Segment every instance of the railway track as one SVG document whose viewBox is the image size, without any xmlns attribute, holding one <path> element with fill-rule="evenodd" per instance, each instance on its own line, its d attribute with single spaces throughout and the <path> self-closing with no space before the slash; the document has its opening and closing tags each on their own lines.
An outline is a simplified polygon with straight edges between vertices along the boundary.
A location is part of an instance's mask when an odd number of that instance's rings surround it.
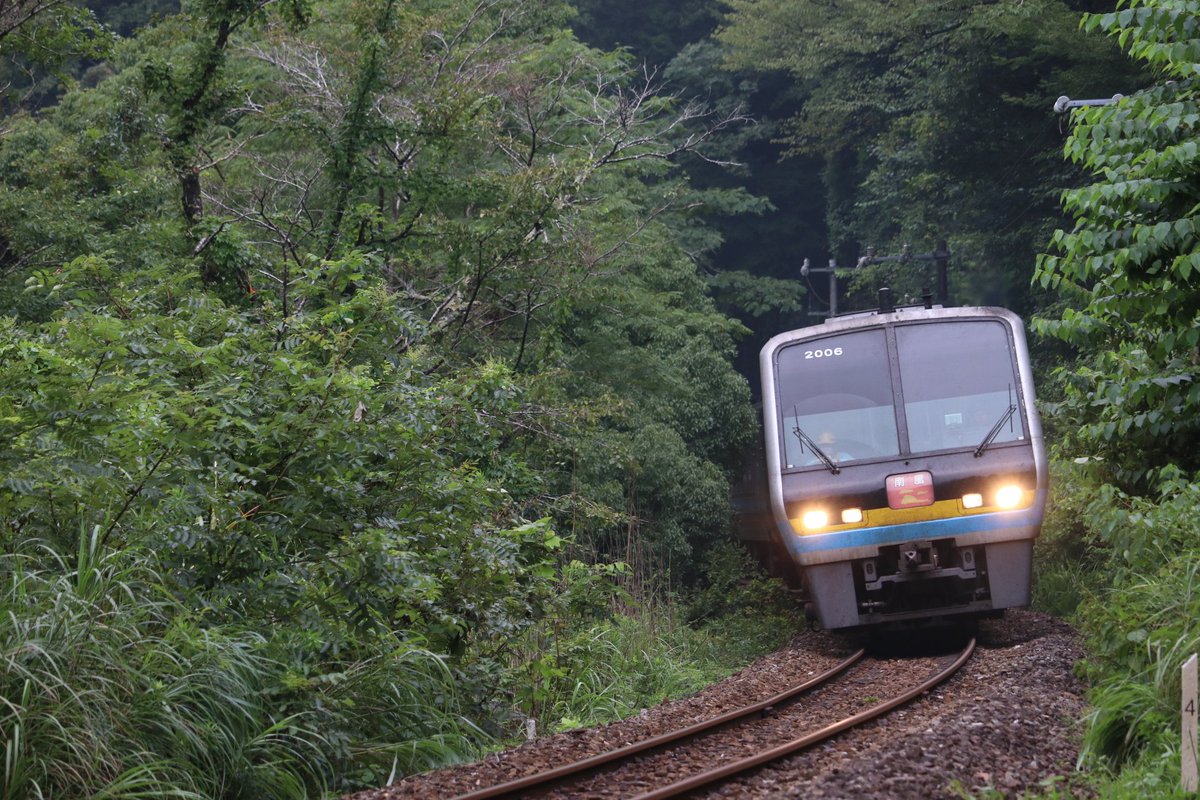
<svg viewBox="0 0 1200 800">
<path fill-rule="evenodd" d="M 955 673 L 970 657 L 976 644 L 973 638 L 957 656 L 921 659 L 867 659 L 862 649 L 821 674 L 772 697 L 687 727 L 504 783 L 459 795 L 454 800 L 525 797 L 635 797 L 639 800 L 656 800 L 693 793 L 754 771 L 878 717 L 922 695 Z M 903 692 L 893 687 L 898 669 L 915 677 L 903 680 Z"/>
</svg>

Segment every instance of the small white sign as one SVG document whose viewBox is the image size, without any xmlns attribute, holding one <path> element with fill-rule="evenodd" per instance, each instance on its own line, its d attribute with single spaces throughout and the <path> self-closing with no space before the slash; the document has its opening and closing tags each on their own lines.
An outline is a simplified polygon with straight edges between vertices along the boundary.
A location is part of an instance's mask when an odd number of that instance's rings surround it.
<svg viewBox="0 0 1200 800">
<path fill-rule="evenodd" d="M 1184 792 L 1196 793 L 1200 785 L 1198 778 L 1197 755 L 1197 655 L 1193 654 L 1182 667 L 1181 727 L 1182 734 L 1181 749 L 1181 787 Z"/>
</svg>

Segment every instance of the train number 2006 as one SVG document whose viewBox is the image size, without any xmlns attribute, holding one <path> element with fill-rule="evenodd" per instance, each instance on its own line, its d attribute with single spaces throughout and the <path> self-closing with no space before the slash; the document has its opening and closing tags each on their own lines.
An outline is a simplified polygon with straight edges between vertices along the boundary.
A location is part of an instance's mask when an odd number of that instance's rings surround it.
<svg viewBox="0 0 1200 800">
<path fill-rule="evenodd" d="M 804 351 L 804 357 L 806 360 L 810 359 L 840 356 L 843 355 L 843 347 L 837 347 L 835 348 L 829 348 Z"/>
</svg>

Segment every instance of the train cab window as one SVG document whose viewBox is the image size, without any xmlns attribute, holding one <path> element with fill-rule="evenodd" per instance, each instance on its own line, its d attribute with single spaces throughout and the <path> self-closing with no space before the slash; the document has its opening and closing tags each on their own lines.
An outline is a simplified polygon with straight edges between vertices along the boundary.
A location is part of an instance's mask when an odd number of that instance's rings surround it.
<svg viewBox="0 0 1200 800">
<path fill-rule="evenodd" d="M 992 443 L 1023 440 L 1025 433 L 1019 408 L 1010 413 L 1019 403 L 1015 364 L 1007 329 L 999 322 L 977 321 L 902 326 L 896 329 L 898 355 L 910 447 L 913 453 L 980 446 L 995 425 L 1001 426 Z"/>
<path fill-rule="evenodd" d="M 777 393 L 782 426 L 780 431 L 784 469 L 798 469 L 823 465 L 813 449 L 813 443 L 834 463 L 900 454 L 885 334 L 882 330 L 868 330 L 837 335 L 784 347 L 776 356 Z"/>
</svg>

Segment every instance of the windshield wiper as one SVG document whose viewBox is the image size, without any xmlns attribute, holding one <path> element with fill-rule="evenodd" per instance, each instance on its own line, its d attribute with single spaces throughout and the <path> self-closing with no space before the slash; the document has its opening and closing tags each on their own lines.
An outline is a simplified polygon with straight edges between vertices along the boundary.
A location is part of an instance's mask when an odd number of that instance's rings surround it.
<svg viewBox="0 0 1200 800">
<path fill-rule="evenodd" d="M 1017 409 L 1016 404 L 1010 404 L 997 421 L 973 453 L 976 458 L 980 457 L 996 438 L 1004 424 L 1011 418 Z"/>
<path fill-rule="evenodd" d="M 808 446 L 812 452 L 826 467 L 834 475 L 840 474 L 841 471 L 837 464 L 824 453 L 812 438 L 807 435 L 798 424 L 793 428 L 793 432 L 802 444 Z"/>
</svg>

